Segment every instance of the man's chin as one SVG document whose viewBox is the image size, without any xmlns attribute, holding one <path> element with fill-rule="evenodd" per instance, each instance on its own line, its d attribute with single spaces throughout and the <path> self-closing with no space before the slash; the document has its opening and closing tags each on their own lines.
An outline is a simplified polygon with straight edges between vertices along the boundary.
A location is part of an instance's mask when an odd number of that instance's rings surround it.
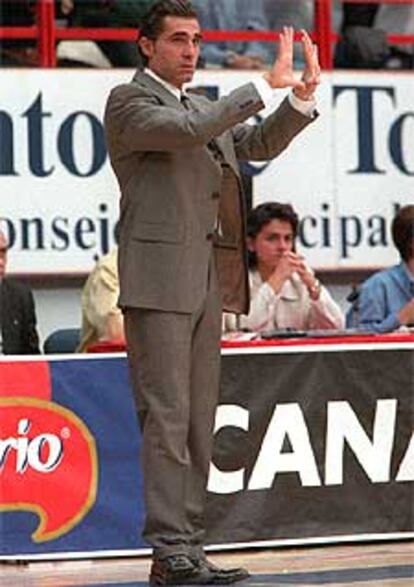
<svg viewBox="0 0 414 587">
<path fill-rule="evenodd" d="M 182 71 L 181 76 L 183 83 L 187 82 L 192 81 L 194 74 L 194 70 L 192 69 L 186 69 Z"/>
</svg>

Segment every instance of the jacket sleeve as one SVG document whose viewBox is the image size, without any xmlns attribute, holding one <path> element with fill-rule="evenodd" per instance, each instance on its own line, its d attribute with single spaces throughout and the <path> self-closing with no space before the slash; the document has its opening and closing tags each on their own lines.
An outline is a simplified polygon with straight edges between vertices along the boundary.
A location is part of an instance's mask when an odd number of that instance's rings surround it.
<svg viewBox="0 0 414 587">
<path fill-rule="evenodd" d="M 34 300 L 32 292 L 28 289 L 23 292 L 24 294 L 23 312 L 24 318 L 22 328 L 22 354 L 40 354 L 39 342 L 39 338 L 36 326 L 36 318 Z"/>
<path fill-rule="evenodd" d="M 243 124 L 238 124 L 233 130 L 233 134 L 236 156 L 239 160 L 254 160 L 259 161 L 268 160 L 276 157 L 286 149 L 296 135 L 300 133 L 303 129 L 316 119 L 304 115 L 292 107 L 289 102 L 288 98 L 285 98 L 276 110 L 266 118 L 262 123 L 257 125 Z"/>
<path fill-rule="evenodd" d="M 242 327 L 255 332 L 262 332 L 274 328 L 275 307 L 278 299 L 278 295 L 274 293 L 271 287 L 268 283 L 263 283 L 259 288 L 255 294 L 252 294 L 251 298 L 249 314 L 246 316 L 241 316 L 241 321 Z"/>
<path fill-rule="evenodd" d="M 254 85 L 250 83 L 240 87 L 216 102 L 212 102 L 208 110 L 190 111 L 161 103 L 156 95 L 132 84 L 119 86 L 112 91 L 107 102 L 104 121 L 108 145 L 110 150 L 112 141 L 116 139 L 126 155 L 135 151 L 171 151 L 206 146 L 210 140 L 228 130 L 238 123 L 244 121 L 262 109 L 264 105 L 260 96 Z"/>
<path fill-rule="evenodd" d="M 373 279 L 362 286 L 359 296 L 358 305 L 359 303 L 359 326 L 372 330 L 379 333 L 383 333 L 390 332 L 399 328 L 400 324 L 398 316 L 396 313 L 388 311 L 386 300 L 386 290 L 383 283 L 378 279 Z"/>
<path fill-rule="evenodd" d="M 309 329 L 342 329 L 345 325 L 344 316 L 338 304 L 335 302 L 326 288 L 322 286 L 319 299 L 315 301 L 310 300 L 309 321 Z"/>
</svg>

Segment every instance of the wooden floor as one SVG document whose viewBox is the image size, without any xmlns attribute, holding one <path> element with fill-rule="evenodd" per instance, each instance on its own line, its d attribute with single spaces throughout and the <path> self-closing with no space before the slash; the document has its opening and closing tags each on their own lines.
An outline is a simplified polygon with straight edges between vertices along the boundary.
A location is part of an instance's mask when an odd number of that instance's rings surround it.
<svg viewBox="0 0 414 587">
<path fill-rule="evenodd" d="M 218 553 L 209 556 L 213 561 L 224 566 L 243 565 L 251 571 L 252 577 L 247 581 L 235 584 L 239 587 L 284 587 L 295 586 L 306 587 L 316 585 L 334 587 L 352 586 L 357 587 L 414 587 L 414 542 L 381 542 L 379 543 L 318 547 L 285 548 Z M 114 559 L 56 562 L 40 562 L 16 565 L 9 563 L 0 565 L 0 587 L 103 587 L 107 586 L 132 587 L 143 587 L 148 585 L 147 580 L 150 562 L 149 558 L 120 558 Z"/>
</svg>

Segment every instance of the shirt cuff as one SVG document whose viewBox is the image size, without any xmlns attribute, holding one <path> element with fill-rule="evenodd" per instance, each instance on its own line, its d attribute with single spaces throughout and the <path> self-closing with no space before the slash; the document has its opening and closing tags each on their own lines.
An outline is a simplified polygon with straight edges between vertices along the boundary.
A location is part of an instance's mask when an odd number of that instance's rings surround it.
<svg viewBox="0 0 414 587">
<path fill-rule="evenodd" d="M 292 91 L 288 96 L 289 102 L 292 107 L 304 115 L 311 118 L 315 117 L 316 107 L 316 100 L 314 99 L 305 101 L 298 98 Z M 276 92 L 270 86 L 266 80 L 262 77 L 252 80 L 266 108 L 271 104 Z"/>
<path fill-rule="evenodd" d="M 368 329 L 380 334 L 390 332 L 397 330 L 400 326 L 400 322 L 397 313 L 390 313 L 385 319 L 381 321 L 377 321 L 366 319 L 362 319 L 358 325 L 363 329 Z"/>
<path fill-rule="evenodd" d="M 271 103 L 275 93 L 268 83 L 263 77 L 260 77 L 254 80 L 253 81 L 253 85 L 254 84 L 265 106 L 268 107 Z"/>
<path fill-rule="evenodd" d="M 381 323 L 380 328 L 382 332 L 390 332 L 396 330 L 401 326 L 400 321 L 397 313 L 391 313 L 390 315 L 386 317 L 384 321 Z"/>
<path fill-rule="evenodd" d="M 288 96 L 289 101 L 291 106 L 296 110 L 306 116 L 311 118 L 315 117 L 316 105 L 316 100 L 314 99 L 305 101 L 298 98 L 292 91 Z"/>
</svg>

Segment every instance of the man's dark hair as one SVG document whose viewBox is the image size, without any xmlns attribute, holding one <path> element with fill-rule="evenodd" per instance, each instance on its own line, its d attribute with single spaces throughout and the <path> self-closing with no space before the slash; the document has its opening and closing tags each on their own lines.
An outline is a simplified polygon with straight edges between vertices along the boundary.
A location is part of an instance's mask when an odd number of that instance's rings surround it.
<svg viewBox="0 0 414 587">
<path fill-rule="evenodd" d="M 298 232 L 299 218 L 291 205 L 275 202 L 269 202 L 260 205 L 254 208 L 248 213 L 247 220 L 247 237 L 254 238 L 259 234 L 263 227 L 273 220 L 278 220 L 287 222 L 291 225 L 293 233 L 293 240 L 295 240 Z M 250 268 L 253 268 L 257 266 L 256 252 L 248 251 L 248 263 Z"/>
<path fill-rule="evenodd" d="M 391 230 L 394 243 L 402 258 L 406 262 L 407 262 L 414 257 L 414 205 L 408 205 L 401 208 L 393 220 Z"/>
<path fill-rule="evenodd" d="M 169 16 L 184 18 L 194 18 L 198 19 L 198 15 L 195 9 L 189 0 L 157 0 L 143 17 L 140 26 L 138 40 L 143 37 L 153 40 L 156 40 L 162 32 L 164 27 L 164 19 Z M 148 61 L 138 44 L 138 49 L 143 65 L 146 66 Z"/>
</svg>

